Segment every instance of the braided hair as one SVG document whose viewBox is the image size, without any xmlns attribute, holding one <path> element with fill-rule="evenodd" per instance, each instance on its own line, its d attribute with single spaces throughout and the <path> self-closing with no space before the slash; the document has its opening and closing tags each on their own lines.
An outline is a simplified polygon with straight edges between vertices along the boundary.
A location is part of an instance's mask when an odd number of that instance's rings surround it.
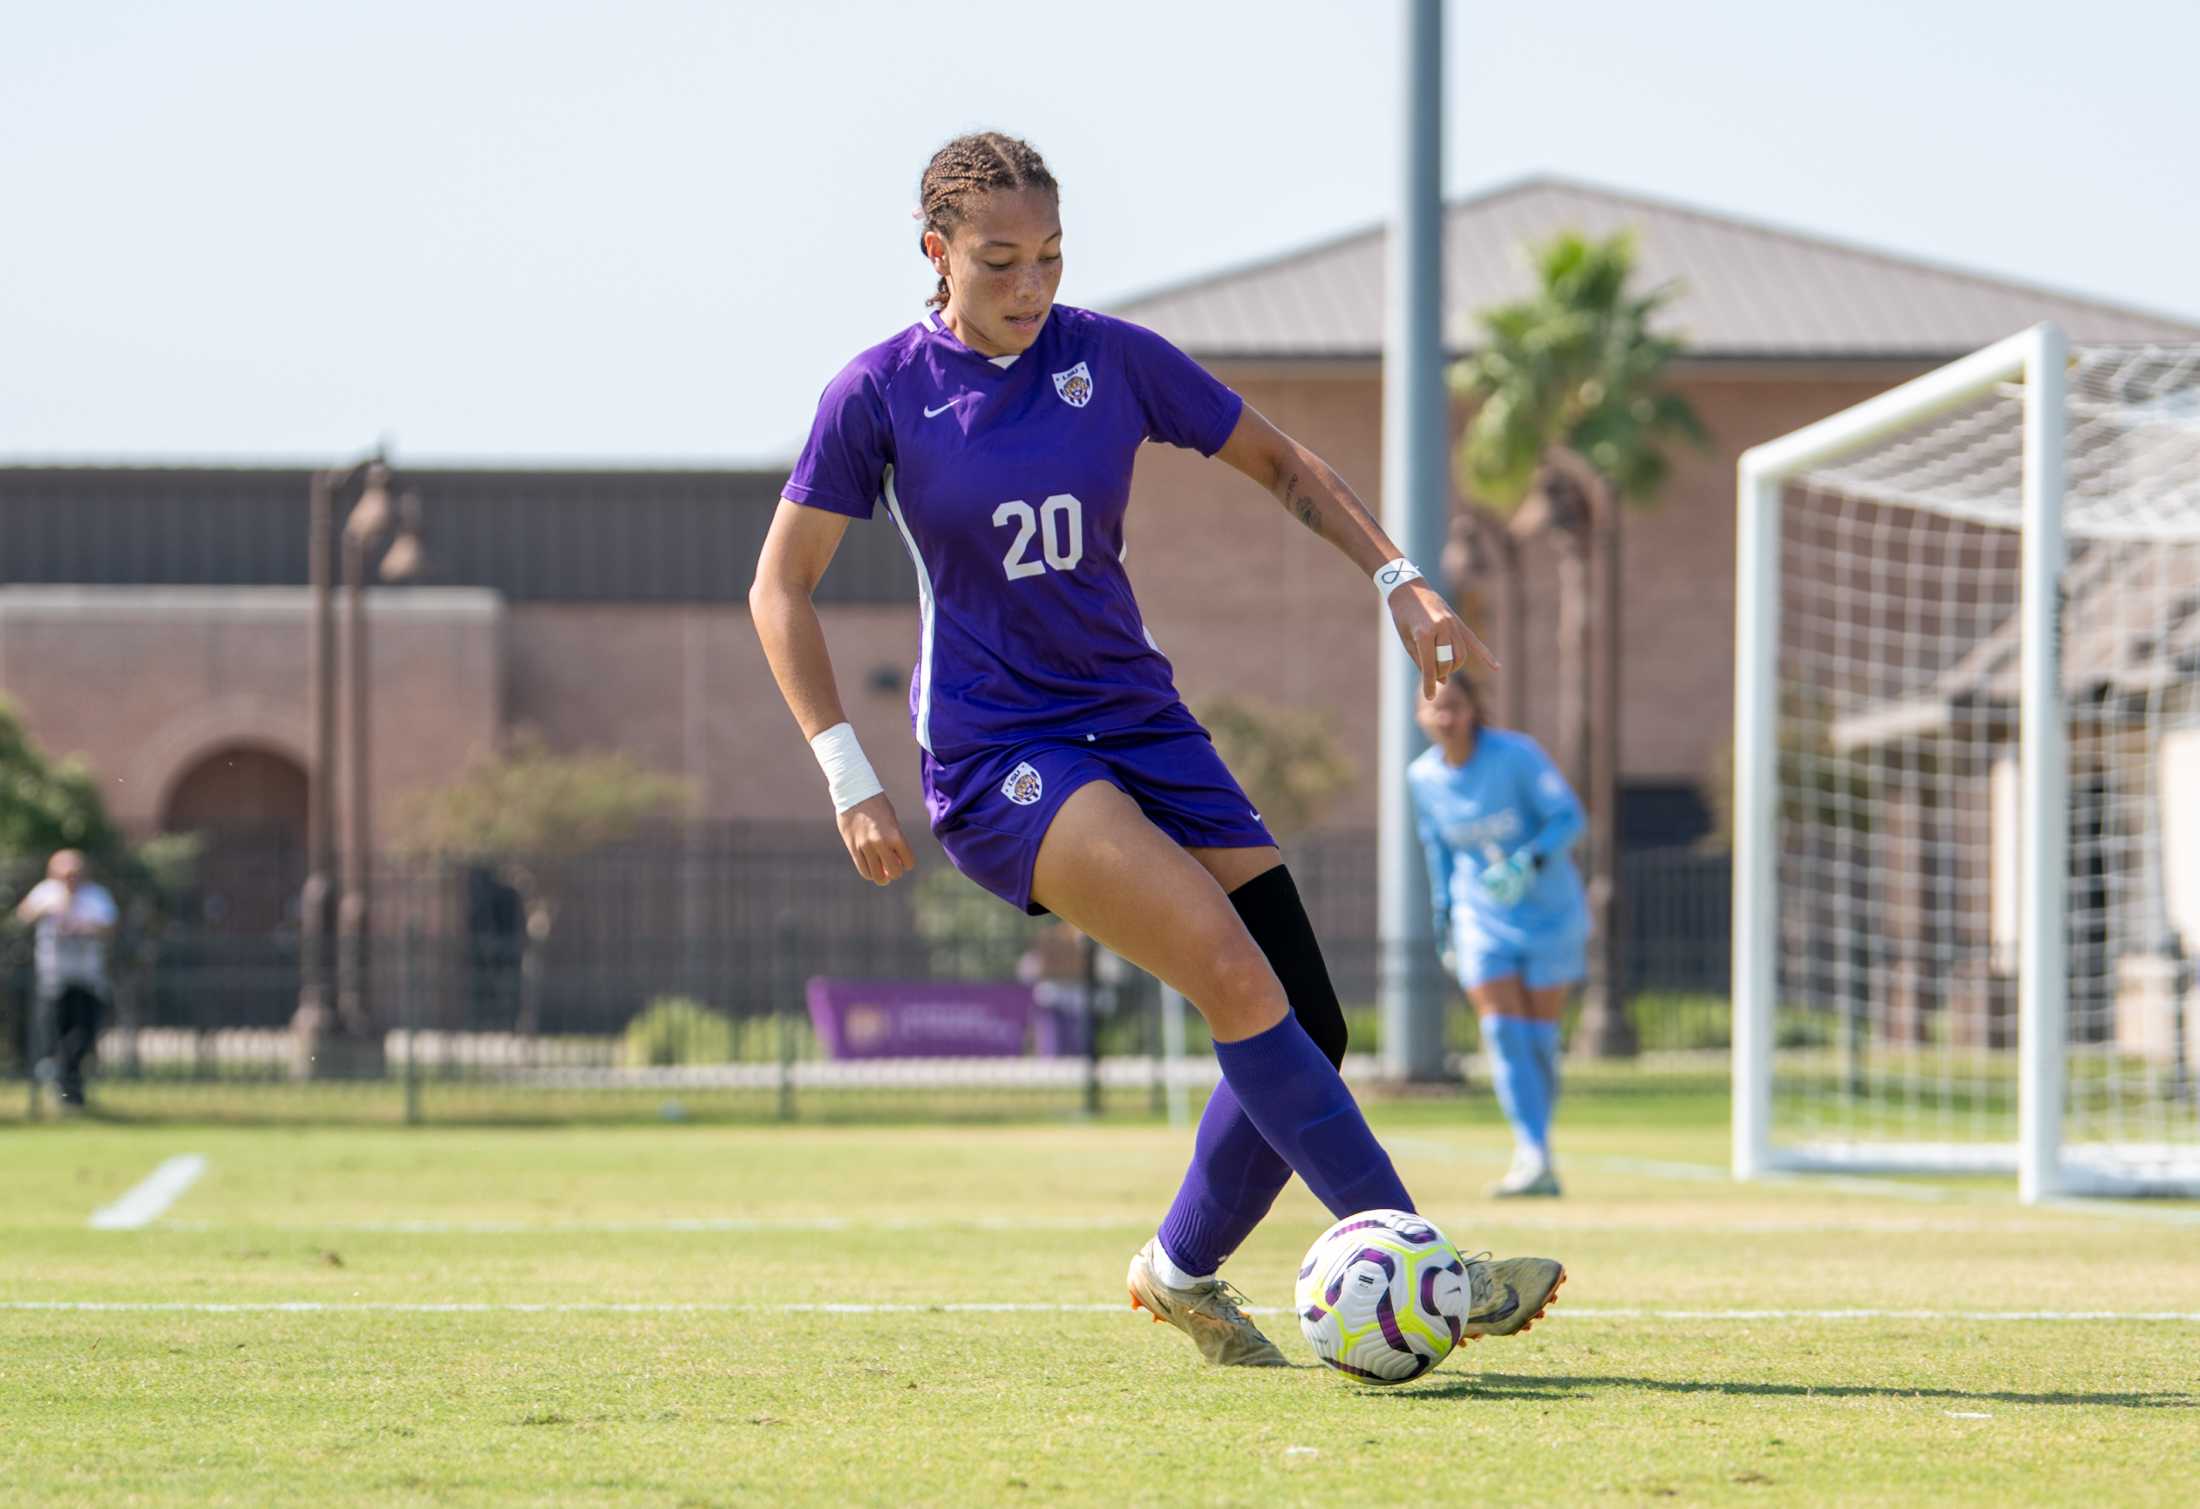
<svg viewBox="0 0 2200 1509">
<path fill-rule="evenodd" d="M 936 231 L 948 239 L 954 227 L 964 222 L 975 200 L 993 191 L 1035 189 L 1058 195 L 1058 185 L 1038 152 L 1027 142 L 995 131 L 962 135 L 942 146 L 930 159 L 920 179 L 920 252 L 924 234 Z M 927 307 L 944 308 L 949 300 L 949 283 L 943 273 Z"/>
</svg>

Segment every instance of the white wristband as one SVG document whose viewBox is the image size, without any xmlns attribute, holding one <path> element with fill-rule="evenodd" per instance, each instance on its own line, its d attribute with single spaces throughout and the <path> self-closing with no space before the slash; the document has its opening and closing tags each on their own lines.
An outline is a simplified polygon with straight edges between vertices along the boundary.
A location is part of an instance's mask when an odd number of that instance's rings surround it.
<svg viewBox="0 0 2200 1509">
<path fill-rule="evenodd" d="M 1386 601 L 1394 589 L 1410 581 L 1422 579 L 1423 573 L 1406 558 L 1400 557 L 1387 563 L 1373 573 L 1373 580 L 1380 594 Z"/>
<path fill-rule="evenodd" d="M 844 812 L 884 790 L 863 752 L 852 725 L 843 722 L 823 731 L 810 740 L 811 747 L 827 778 L 836 813 Z"/>
</svg>

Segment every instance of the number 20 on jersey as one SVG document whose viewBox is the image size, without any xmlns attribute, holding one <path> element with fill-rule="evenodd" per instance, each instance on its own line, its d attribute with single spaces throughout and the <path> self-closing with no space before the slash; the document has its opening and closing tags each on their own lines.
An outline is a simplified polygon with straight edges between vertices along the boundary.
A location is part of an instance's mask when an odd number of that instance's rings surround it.
<svg viewBox="0 0 2200 1509">
<path fill-rule="evenodd" d="M 1048 496 L 1036 511 L 1024 500 L 1011 500 L 998 505 L 991 522 L 998 528 L 1014 527 L 1017 531 L 1002 560 L 1006 576 L 1011 581 L 1043 574 L 1048 570 L 1070 571 L 1080 563 L 1083 553 L 1082 505 L 1074 495 L 1065 493 Z M 1043 559 L 1032 559 L 1029 552 L 1036 537 Z"/>
</svg>

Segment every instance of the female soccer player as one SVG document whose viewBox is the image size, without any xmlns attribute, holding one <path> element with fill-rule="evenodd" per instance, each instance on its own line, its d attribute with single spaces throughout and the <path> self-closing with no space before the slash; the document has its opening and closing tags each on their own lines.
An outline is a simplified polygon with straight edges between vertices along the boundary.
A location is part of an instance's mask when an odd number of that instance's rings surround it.
<svg viewBox="0 0 2200 1509">
<path fill-rule="evenodd" d="M 1063 244 L 1055 179 L 1027 143 L 991 132 L 957 139 L 936 153 L 921 178 L 921 247 L 939 279 L 926 318 L 858 356 L 828 385 L 762 550 L 750 607 L 778 684 L 825 771 L 845 845 L 862 875 L 886 886 L 915 863 L 897 817 L 845 719 L 811 595 L 848 524 L 883 503 L 917 567 L 921 632 L 910 702 L 931 826 L 954 865 L 982 887 L 1031 914 L 1052 912 L 1181 991 L 1207 1018 L 1224 1075 L 1200 1122 L 1191 1170 L 1157 1234 L 1130 1264 L 1131 1301 L 1191 1334 L 1210 1362 L 1281 1364 L 1216 1270 L 1267 1211 L 1294 1170 L 1337 1216 L 1372 1208 L 1412 1209 L 1408 1194 L 1339 1076 L 1345 1025 L 1306 915 L 1272 838 L 1174 689 L 1171 666 L 1147 635 L 1121 561 L 1133 458 L 1148 438 L 1196 449 L 1244 472 L 1373 577 L 1430 693 L 1446 667 L 1488 654 L 1328 467 L 1154 333 L 1056 301 Z M 1511 1334 L 1543 1311 L 1564 1270 L 1549 1259 L 1474 1264 L 1470 1334 Z"/>
<path fill-rule="evenodd" d="M 1516 1151 L 1511 1170 L 1490 1192 L 1495 1197 L 1559 1195 L 1550 1149 L 1550 1123 L 1557 1099 L 1560 1016 L 1568 989 L 1584 977 L 1589 918 L 1583 887 L 1568 851 L 1583 829 L 1583 810 L 1561 774 L 1533 738 L 1487 725 L 1478 688 L 1462 669 L 1416 711 L 1431 746 L 1409 766 L 1409 782 L 1428 865 L 1437 938 L 1446 964 L 1477 1008 L 1497 1098 L 1515 1133 Z"/>
</svg>

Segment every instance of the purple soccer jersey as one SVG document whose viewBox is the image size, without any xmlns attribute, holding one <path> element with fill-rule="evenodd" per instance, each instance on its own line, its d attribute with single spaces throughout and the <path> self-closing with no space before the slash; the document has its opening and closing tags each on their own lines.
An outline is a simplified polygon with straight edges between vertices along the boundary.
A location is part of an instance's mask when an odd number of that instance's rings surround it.
<svg viewBox="0 0 2200 1509">
<path fill-rule="evenodd" d="M 1241 399 L 1161 338 L 1138 326 L 1057 303 L 1032 347 L 1012 360 L 987 358 L 964 345 L 934 315 L 853 360 L 826 389 L 810 437 L 782 494 L 796 503 L 867 519 L 883 501 L 912 554 L 919 583 L 921 638 L 910 703 L 933 830 L 959 871 L 1011 904 L 1043 911 L 1032 893 L 1035 858 L 1058 807 L 1085 783 L 1111 781 L 1178 844 L 1239 848 L 1274 842 L 1174 690 L 1171 667 L 1147 634 L 1123 565 L 1123 525 L 1136 449 L 1151 438 L 1213 454 L 1227 441 L 1244 409 Z M 1412 1204 L 1334 1067 L 1292 1015 L 1260 1034 L 1215 1046 L 1230 1094 L 1211 1098 L 1182 1205 L 1203 1215 L 1216 1239 L 1233 1247 L 1281 1187 L 1261 1152 L 1299 1172 L 1335 1213 Z"/>
<path fill-rule="evenodd" d="M 1151 438 L 1213 454 L 1229 438 L 1243 400 L 1157 334 L 1109 316 L 1056 304 L 1033 346 L 1012 360 L 977 354 L 943 326 L 937 313 L 857 357 L 826 387 L 809 439 L 783 492 L 791 501 L 865 519 L 883 502 L 911 553 L 918 579 L 921 642 L 911 689 L 912 722 L 919 745 L 946 760 L 1034 737 L 1111 733 L 1145 726 L 1178 706 L 1170 665 L 1147 634 L 1123 565 L 1123 527 L 1136 449 Z"/>
</svg>

